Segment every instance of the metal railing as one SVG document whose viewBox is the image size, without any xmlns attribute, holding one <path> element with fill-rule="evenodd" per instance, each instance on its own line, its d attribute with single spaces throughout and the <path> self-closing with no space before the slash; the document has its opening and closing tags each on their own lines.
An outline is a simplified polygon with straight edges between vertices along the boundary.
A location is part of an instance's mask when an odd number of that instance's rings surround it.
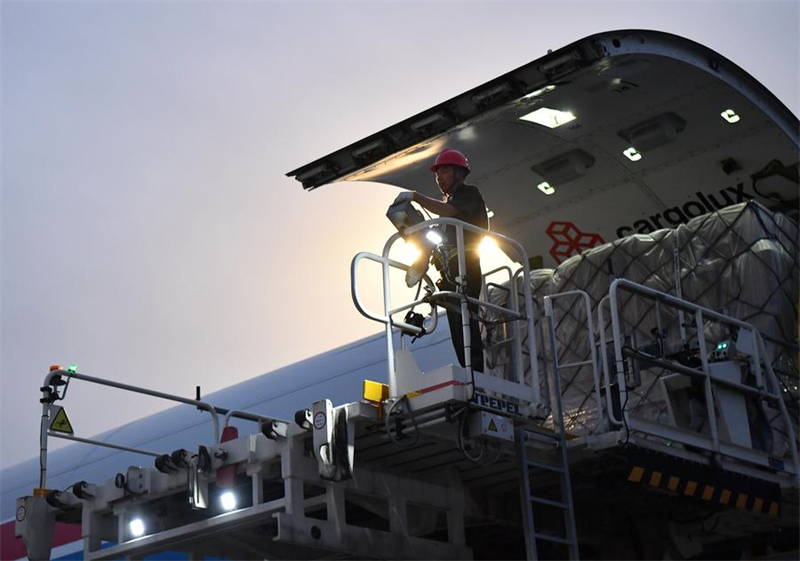
<svg viewBox="0 0 800 561">
<path fill-rule="evenodd" d="M 447 299 L 458 299 L 461 308 L 465 369 L 472 371 L 469 304 L 492 311 L 513 321 L 527 321 L 529 333 L 534 333 L 534 319 L 529 270 L 527 254 L 521 244 L 509 238 L 452 218 L 438 218 L 422 222 L 406 229 L 402 236 L 396 232 L 386 241 L 381 256 L 367 252 L 361 252 L 354 257 L 351 266 L 351 292 L 354 303 L 359 312 L 367 318 L 384 324 L 386 331 L 389 387 L 391 396 L 396 396 L 397 381 L 394 356 L 393 329 L 398 328 L 411 333 L 421 334 L 421 328 L 393 319 L 393 316 L 421 304 L 431 305 L 431 317 L 436 318 L 435 310 L 437 303 Z M 464 230 L 492 238 L 503 247 L 511 248 L 523 265 L 524 313 L 517 308 L 507 309 L 456 291 L 436 291 L 430 278 L 426 274 L 423 278 L 430 293 L 401 306 L 393 307 L 391 301 L 390 269 L 394 268 L 407 271 L 411 266 L 388 258 L 392 247 L 402 237 L 408 237 L 434 226 L 455 226 L 458 269 L 462 279 L 466 274 L 466 258 L 464 246 Z M 380 314 L 369 311 L 362 303 L 358 289 L 357 270 L 361 260 L 370 260 L 381 264 L 382 268 L 384 313 Z M 517 384 L 525 384 L 522 362 L 521 346 L 519 351 L 515 350 L 515 375 Z M 532 360 L 533 379 L 532 388 L 535 403 L 539 403 L 541 399 L 539 381 L 538 365 Z M 536 337 L 531 337 L 530 350 L 532 356 L 537 356 Z M 426 332 L 432 332 L 437 325 L 434 318 Z"/>
<path fill-rule="evenodd" d="M 590 298 L 586 292 L 579 290 L 544 296 L 545 316 L 549 324 L 555 378 L 560 369 L 592 365 L 592 391 L 599 419 L 598 428 L 605 432 L 624 429 L 627 438 L 632 433 L 656 437 L 670 443 L 677 443 L 764 468 L 777 469 L 797 475 L 800 471 L 797 442 L 791 419 L 765 344 L 765 337 L 751 324 L 626 279 L 617 279 L 611 283 L 608 294 L 596 305 L 600 344 L 596 346 Z M 640 399 L 629 406 L 631 389 L 627 376 L 635 374 L 637 363 L 646 365 L 643 369 L 654 367 L 701 382 L 702 399 L 705 403 L 704 425 L 709 429 L 707 435 L 678 425 L 674 419 L 668 424 L 636 414 L 637 407 L 650 396 L 635 394 Z M 665 356 L 662 344 L 657 357 L 636 347 L 635 338 L 630 346 L 626 343 L 626 331 L 620 313 L 620 291 L 625 291 L 655 303 L 651 310 L 658 335 L 663 334 L 662 315 L 668 309 L 677 317 L 693 318 L 693 328 L 696 333 L 700 367 L 693 367 Z M 716 400 L 720 398 L 714 388 L 722 388 L 753 399 L 766 401 L 776 409 L 784 426 L 792 468 L 784 470 L 782 460 L 776 463 L 769 449 L 764 451 L 742 442 L 749 442 L 749 435 L 731 434 L 721 437 Z M 565 297 L 582 297 L 586 316 L 589 345 L 589 359 L 560 365 L 554 325 L 554 301 Z M 748 356 L 754 383 L 726 378 L 713 372 L 710 365 L 714 364 L 709 352 L 706 330 L 708 321 L 722 324 L 738 331 L 737 350 L 742 356 Z M 606 338 L 606 307 L 611 311 L 611 341 Z M 608 344 L 613 345 L 613 365 L 609 364 Z M 648 391 L 654 391 L 657 386 L 651 385 Z M 735 430 L 725 423 L 727 431 Z M 749 418 L 746 426 L 755 421 Z M 606 395 L 605 404 L 602 395 L 604 390 Z M 770 421 L 769 430 L 775 430 Z M 602 356 L 597 356 L 598 346 Z"/>
<path fill-rule="evenodd" d="M 482 292 L 485 299 L 489 297 L 489 287 L 504 291 L 509 294 L 508 302 L 511 310 L 514 314 L 520 314 L 519 303 L 519 299 L 516 293 L 515 278 L 514 274 L 509 266 L 501 266 L 482 274 Z M 505 330 L 506 333 L 511 332 L 507 339 L 501 342 L 504 344 L 511 341 L 513 355 L 512 364 L 512 368 L 519 368 L 519 371 L 513 371 L 512 374 L 520 383 L 524 378 L 524 368 L 523 359 L 521 330 L 518 321 L 512 321 L 510 330 Z M 504 272 L 508 275 L 508 287 L 486 280 L 496 274 Z"/>
<path fill-rule="evenodd" d="M 554 370 L 554 381 L 559 382 L 558 378 L 560 370 L 572 368 L 579 368 L 585 366 L 591 366 L 592 375 L 595 391 L 595 400 L 598 413 L 598 422 L 602 424 L 602 403 L 600 393 L 600 379 L 595 344 L 595 336 L 590 298 L 586 292 L 581 290 L 573 290 L 545 296 L 544 301 L 544 307 L 549 329 L 553 356 L 552 358 Z M 587 340 L 590 351 L 590 359 L 583 361 L 561 364 L 559 362 L 553 301 L 564 298 L 574 298 L 579 297 L 583 303 L 584 312 L 586 317 Z M 556 383 L 555 387 L 560 387 L 560 384 Z"/>
<path fill-rule="evenodd" d="M 246 411 L 232 410 L 214 406 L 201 400 L 188 398 L 79 373 L 71 370 L 55 369 L 48 373 L 41 389 L 43 396 L 41 400 L 43 406 L 40 429 L 40 489 L 46 488 L 48 442 L 48 438 L 52 437 L 155 457 L 160 457 L 161 453 L 144 449 L 74 436 L 74 434 L 61 433 L 50 430 L 51 412 L 55 407 L 54 402 L 65 399 L 67 388 L 72 380 L 78 380 L 185 404 L 193 406 L 210 414 L 212 419 L 213 440 L 212 447 L 220 443 L 219 414 L 225 415 L 225 427 L 231 417 L 257 422 L 260 426 L 265 423 L 275 423 L 274 419 Z M 57 388 L 61 386 L 65 388 L 60 395 Z"/>
<path fill-rule="evenodd" d="M 603 351 L 602 366 L 607 398 L 607 417 L 611 425 L 666 438 L 689 445 L 708 449 L 712 452 L 762 465 L 769 463 L 761 455 L 749 453 L 740 446 L 721 441 L 720 437 L 714 397 L 713 386 L 718 385 L 776 404 L 787 432 L 787 439 L 795 474 L 798 474 L 798 450 L 791 419 L 788 413 L 777 378 L 772 368 L 761 333 L 751 324 L 634 282 L 624 279 L 616 279 L 611 284 L 608 296 L 602 299 L 597 307 L 600 332 L 600 346 Z M 626 406 L 628 400 L 625 361 L 629 358 L 702 381 L 711 443 L 710 447 L 699 434 L 693 435 L 686 432 L 634 417 Z M 670 307 L 693 318 L 700 355 L 701 368 L 697 369 L 663 357 L 655 357 L 635 349 L 623 348 L 623 335 L 619 306 L 619 290 L 626 291 L 655 302 L 656 322 L 660 325 L 661 306 Z M 710 369 L 709 353 L 703 320 L 709 320 L 738 329 L 742 340 L 742 332 L 749 334 L 753 344 L 748 350 L 755 379 L 755 386 L 713 376 Z M 621 418 L 616 417 L 611 398 L 610 369 L 605 351 L 606 347 L 604 316 L 603 308 L 606 303 L 610 304 L 615 366 L 619 396 Z M 599 383 L 595 380 L 598 401 L 600 394 Z"/>
</svg>

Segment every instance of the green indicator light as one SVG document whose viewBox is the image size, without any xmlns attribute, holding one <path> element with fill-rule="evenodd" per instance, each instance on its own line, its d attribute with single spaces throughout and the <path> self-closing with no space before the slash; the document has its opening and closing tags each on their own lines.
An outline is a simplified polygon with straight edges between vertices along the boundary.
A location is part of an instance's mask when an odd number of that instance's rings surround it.
<svg viewBox="0 0 800 561">
<path fill-rule="evenodd" d="M 76 364 L 72 364 L 68 367 L 67 371 L 70 373 L 76 373 L 77 371 L 77 366 Z"/>
<path fill-rule="evenodd" d="M 740 121 L 740 116 L 732 109 L 727 109 L 720 113 L 721 117 L 731 124 L 734 124 Z"/>
<path fill-rule="evenodd" d="M 638 161 L 642 159 L 642 154 L 637 151 L 634 147 L 630 147 L 623 151 L 623 153 L 626 157 L 632 161 Z"/>
<path fill-rule="evenodd" d="M 555 191 L 555 190 L 549 183 L 545 181 L 537 185 L 537 187 L 540 191 L 546 195 L 552 195 Z"/>
</svg>

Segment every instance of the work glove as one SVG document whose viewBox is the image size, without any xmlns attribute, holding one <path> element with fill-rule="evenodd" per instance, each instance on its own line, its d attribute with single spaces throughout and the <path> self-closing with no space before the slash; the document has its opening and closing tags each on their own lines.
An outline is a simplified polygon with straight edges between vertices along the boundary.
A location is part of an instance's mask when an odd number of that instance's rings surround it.
<svg viewBox="0 0 800 561">
<path fill-rule="evenodd" d="M 396 198 L 394 202 L 395 204 L 397 203 L 409 201 L 409 202 L 413 200 L 413 192 L 411 191 L 404 191 L 399 194 Z"/>
</svg>

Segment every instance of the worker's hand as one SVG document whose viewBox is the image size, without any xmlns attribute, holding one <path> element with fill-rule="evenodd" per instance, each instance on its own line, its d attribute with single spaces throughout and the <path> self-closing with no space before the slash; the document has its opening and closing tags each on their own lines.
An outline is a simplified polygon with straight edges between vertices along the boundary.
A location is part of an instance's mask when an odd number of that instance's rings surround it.
<svg viewBox="0 0 800 561">
<path fill-rule="evenodd" d="M 394 202 L 397 203 L 408 201 L 413 201 L 414 199 L 414 192 L 412 191 L 404 191 L 397 196 Z"/>
</svg>

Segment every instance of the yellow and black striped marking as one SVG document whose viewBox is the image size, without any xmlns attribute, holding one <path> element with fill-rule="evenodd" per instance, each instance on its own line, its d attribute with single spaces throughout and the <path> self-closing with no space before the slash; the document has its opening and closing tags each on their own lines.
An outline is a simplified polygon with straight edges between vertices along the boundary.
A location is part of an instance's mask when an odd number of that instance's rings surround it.
<svg viewBox="0 0 800 561">
<path fill-rule="evenodd" d="M 627 481 L 648 488 L 660 489 L 676 495 L 709 504 L 717 504 L 722 506 L 760 513 L 775 517 L 780 514 L 781 491 L 779 485 L 717 468 L 712 467 L 637 447 L 631 446 L 628 450 L 628 470 Z"/>
</svg>

